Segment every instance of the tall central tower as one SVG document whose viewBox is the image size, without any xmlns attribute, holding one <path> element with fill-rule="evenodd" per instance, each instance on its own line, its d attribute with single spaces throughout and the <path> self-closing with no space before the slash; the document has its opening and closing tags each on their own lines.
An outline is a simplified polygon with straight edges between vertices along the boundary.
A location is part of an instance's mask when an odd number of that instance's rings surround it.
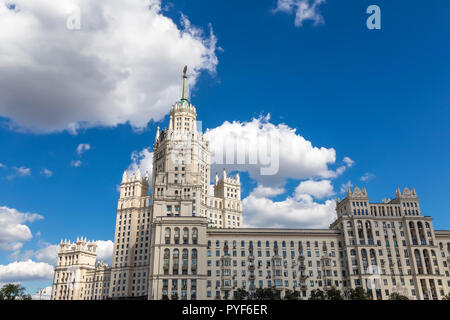
<svg viewBox="0 0 450 320">
<path fill-rule="evenodd" d="M 152 183 L 152 218 L 164 216 L 207 216 L 204 207 L 207 201 L 210 176 L 210 155 L 208 142 L 201 132 L 197 131 L 197 114 L 195 106 L 189 103 L 186 97 L 186 67 L 183 76 L 183 92 L 181 100 L 174 104 L 170 113 L 169 128 L 160 131 L 158 127 L 155 139 L 154 148 Z"/>
<path fill-rule="evenodd" d="M 225 171 L 222 179 L 216 178 L 214 187 L 210 186 L 210 168 L 211 158 L 208 141 L 198 127 L 196 107 L 189 103 L 186 92 L 186 66 L 183 75 L 183 90 L 181 99 L 172 106 L 168 129 L 157 130 L 154 145 L 152 184 L 151 219 L 151 250 L 148 291 L 148 299 L 158 299 L 177 296 L 182 299 L 206 299 L 207 272 L 205 263 L 198 263 L 198 257 L 205 257 L 207 249 L 206 231 L 208 227 L 231 228 L 241 227 L 242 215 L 240 197 L 240 182 L 238 174 L 235 179 L 226 176 Z"/>
</svg>

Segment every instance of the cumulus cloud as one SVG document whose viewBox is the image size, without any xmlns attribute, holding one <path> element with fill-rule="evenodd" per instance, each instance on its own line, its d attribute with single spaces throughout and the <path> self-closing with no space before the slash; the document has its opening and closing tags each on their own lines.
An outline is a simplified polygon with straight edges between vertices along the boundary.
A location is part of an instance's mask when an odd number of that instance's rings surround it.
<svg viewBox="0 0 450 320">
<path fill-rule="evenodd" d="M 317 199 L 322 199 L 326 197 L 329 197 L 335 194 L 333 187 L 330 180 L 320 180 L 322 181 L 306 180 L 308 181 L 303 181 L 299 184 L 295 190 L 295 195 L 296 199 L 301 199 L 302 195 L 306 194 L 312 196 Z"/>
<path fill-rule="evenodd" d="M 6 166 L 4 164 L 0 163 L 0 168 L 6 168 Z"/>
<path fill-rule="evenodd" d="M 278 188 L 266 187 L 262 185 L 259 185 L 253 189 L 252 192 L 251 192 L 253 196 L 258 198 L 265 197 L 271 197 L 280 195 L 286 192 L 287 191 L 283 188 Z"/>
<path fill-rule="evenodd" d="M 86 151 L 90 150 L 91 148 L 90 144 L 88 144 L 82 143 L 84 144 L 79 144 L 76 149 L 76 153 L 80 156 Z"/>
<path fill-rule="evenodd" d="M 44 262 L 35 262 L 30 259 L 26 261 L 17 261 L 10 263 L 6 265 L 0 265 L 0 282 L 15 282 L 30 281 L 47 280 L 51 280 L 53 277 L 54 267 Z"/>
<path fill-rule="evenodd" d="M 290 14 L 295 13 L 295 26 L 299 27 L 303 26 L 304 21 L 308 20 L 312 20 L 314 25 L 316 26 L 324 23 L 324 19 L 319 10 L 320 5 L 326 2 L 325 0 L 277 0 L 277 6 L 274 10 L 274 12 L 284 12 Z"/>
<path fill-rule="evenodd" d="M 81 128 L 97 126 L 113 126 L 127 122 L 137 129 L 144 128 L 150 120 L 159 121 L 170 110 L 169 106 L 181 95 L 180 73 L 184 65 L 189 65 L 189 87 L 194 86 L 201 72 L 206 71 L 214 73 L 218 61 L 215 53 L 217 40 L 210 25 L 209 34 L 193 26 L 185 16 L 181 17 L 180 27 L 161 10 L 161 0 L 101 0 L 97 1 L 79 0 L 53 1 L 15 0 L 13 6 L 0 5 L 0 41 L 2 48 L 0 55 L 0 116 L 6 118 L 10 127 L 15 129 L 43 133 L 66 130 L 74 133 Z"/>
<path fill-rule="evenodd" d="M 342 184 L 340 188 L 340 193 L 345 193 L 347 190 L 348 189 L 352 187 L 353 187 L 353 185 L 350 180 L 348 181 L 347 182 Z"/>
<path fill-rule="evenodd" d="M 80 167 L 82 163 L 82 161 L 80 160 L 75 160 L 71 161 L 71 166 L 74 167 Z"/>
<path fill-rule="evenodd" d="M 0 206 L 0 250 L 11 250 L 15 251 L 19 250 L 22 246 L 24 242 L 29 240 L 32 238 L 32 234 L 29 228 L 25 223 L 31 223 L 35 221 L 43 218 L 41 215 L 33 213 L 22 213 L 15 209 L 4 206 Z"/>
<path fill-rule="evenodd" d="M 375 174 L 371 173 L 366 173 L 362 176 L 361 176 L 360 180 L 364 182 L 367 182 L 375 178 Z"/>
<path fill-rule="evenodd" d="M 244 226 L 249 227 L 291 228 L 327 228 L 336 219 L 335 206 L 335 201 L 331 200 L 327 200 L 323 203 L 314 202 L 311 196 L 307 194 L 303 194 L 296 199 L 289 197 L 281 201 L 274 201 L 266 197 L 262 197 L 256 194 L 251 193 L 247 198 L 243 199 L 243 211 L 245 213 Z"/>
<path fill-rule="evenodd" d="M 270 115 L 265 117 L 255 118 L 248 122 L 235 121 L 231 122 L 226 121 L 220 126 L 206 132 L 205 136 L 209 139 L 213 164 L 211 172 L 218 171 L 225 166 L 230 171 L 240 170 L 249 172 L 251 178 L 256 180 L 264 186 L 282 186 L 287 179 L 301 180 L 313 177 L 326 178 L 337 177 L 341 172 L 331 170 L 328 166 L 336 162 L 336 153 L 333 148 L 317 147 L 297 133 L 295 129 L 283 124 L 273 125 L 270 121 Z M 275 174 L 264 174 L 263 170 L 272 167 L 278 169 Z"/>
<path fill-rule="evenodd" d="M 13 167 L 14 173 L 8 176 L 7 178 L 10 180 L 14 179 L 15 177 L 19 177 L 30 176 L 31 174 L 31 169 L 23 166 L 19 167 Z"/>
<path fill-rule="evenodd" d="M 50 170 L 45 168 L 41 171 L 41 175 L 44 175 L 46 177 L 51 177 L 53 174 L 54 173 Z"/>
<path fill-rule="evenodd" d="M 140 151 L 134 151 L 131 156 L 132 161 L 127 170 L 132 173 L 137 172 L 137 170 L 140 170 L 142 176 L 144 176 L 147 172 L 149 176 L 149 182 L 151 186 L 152 177 L 153 153 L 150 149 L 151 148 L 145 148 Z"/>
<path fill-rule="evenodd" d="M 44 246 L 37 250 L 34 256 L 35 256 L 38 261 L 46 262 L 50 264 L 56 264 L 57 259 L 57 255 L 59 248 L 59 246 L 46 243 L 45 242 Z"/>
<path fill-rule="evenodd" d="M 55 265 L 57 260 L 57 254 L 59 249 L 59 245 L 53 245 L 49 243 L 43 241 L 39 241 L 38 244 L 39 249 L 35 250 L 28 250 L 23 253 L 17 252 L 11 256 L 14 259 L 19 260 L 23 260 L 34 259 L 41 262 L 45 262 L 52 265 Z"/>
<path fill-rule="evenodd" d="M 352 160 L 352 159 L 348 157 L 344 157 L 343 161 L 344 161 L 348 168 L 349 166 L 349 168 L 352 167 L 354 164 L 354 160 Z"/>
<path fill-rule="evenodd" d="M 112 265 L 112 259 L 114 243 L 110 240 L 105 241 L 101 240 L 97 240 L 99 241 L 95 241 L 97 245 L 97 261 L 101 260 L 108 264 L 108 265 Z"/>
</svg>

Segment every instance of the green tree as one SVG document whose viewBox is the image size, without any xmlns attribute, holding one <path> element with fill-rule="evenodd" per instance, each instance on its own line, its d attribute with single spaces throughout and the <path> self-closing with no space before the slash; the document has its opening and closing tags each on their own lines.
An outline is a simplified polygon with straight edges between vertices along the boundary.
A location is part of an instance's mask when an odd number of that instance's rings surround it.
<svg viewBox="0 0 450 320">
<path fill-rule="evenodd" d="M 236 300 L 245 300 L 249 298 L 249 292 L 242 288 L 238 288 L 233 294 L 233 299 Z"/>
<path fill-rule="evenodd" d="M 22 300 L 32 300 L 32 298 L 30 294 L 25 294 L 22 296 Z"/>
<path fill-rule="evenodd" d="M 332 288 L 326 291 L 326 295 L 328 300 L 343 300 L 343 296 L 341 295 L 341 291 L 338 289 L 334 287 L 332 287 Z"/>
<path fill-rule="evenodd" d="M 31 296 L 27 295 L 25 292 L 25 288 L 19 284 L 15 284 L 9 283 L 11 284 L 5 284 L 0 290 L 0 300 L 12 300 L 23 299 L 27 298 L 28 301 L 28 296 L 31 300 Z"/>
<path fill-rule="evenodd" d="M 450 293 L 446 295 L 441 299 L 444 300 L 450 300 Z"/>
<path fill-rule="evenodd" d="M 174 292 L 173 294 L 172 292 L 171 299 L 172 300 L 179 300 L 178 293 Z"/>
<path fill-rule="evenodd" d="M 390 294 L 389 299 L 390 300 L 409 300 L 408 297 L 407 297 L 396 292 L 394 292 Z"/>
<path fill-rule="evenodd" d="M 279 300 L 281 299 L 280 294 L 280 292 L 273 288 L 257 288 L 252 298 L 255 300 Z"/>
<path fill-rule="evenodd" d="M 326 296 L 325 292 L 320 289 L 314 289 L 316 290 L 312 290 L 311 293 L 309 300 L 326 300 Z"/>
<path fill-rule="evenodd" d="M 370 300 L 370 298 L 366 291 L 365 291 L 363 287 L 359 286 L 354 289 L 351 289 L 350 292 L 350 299 L 353 300 Z"/>
<path fill-rule="evenodd" d="M 287 300 L 298 300 L 300 295 L 300 293 L 299 292 L 294 290 L 294 291 L 288 289 L 288 290 L 285 291 L 284 299 Z"/>
</svg>

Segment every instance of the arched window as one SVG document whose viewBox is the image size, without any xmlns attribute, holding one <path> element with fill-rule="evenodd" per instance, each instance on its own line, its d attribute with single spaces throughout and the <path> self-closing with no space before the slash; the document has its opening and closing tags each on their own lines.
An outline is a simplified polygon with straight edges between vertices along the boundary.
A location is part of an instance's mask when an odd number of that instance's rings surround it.
<svg viewBox="0 0 450 320">
<path fill-rule="evenodd" d="M 188 260 L 189 256 L 188 255 L 188 251 L 187 249 L 183 249 L 182 254 L 182 274 L 187 274 L 188 266 Z"/>
<path fill-rule="evenodd" d="M 189 230 L 188 228 L 184 228 L 183 231 L 183 244 L 187 244 L 189 240 Z"/>
<path fill-rule="evenodd" d="M 169 249 L 165 249 L 164 252 L 164 262 L 163 264 L 164 274 L 168 274 L 169 265 L 170 261 L 170 251 Z"/>
<path fill-rule="evenodd" d="M 363 265 L 364 270 L 367 271 L 368 266 L 368 262 L 366 249 L 362 249 L 361 252 L 361 254 Z"/>
<path fill-rule="evenodd" d="M 431 261 L 428 251 L 429 250 L 424 249 L 423 252 L 423 254 L 425 262 L 426 269 L 428 274 L 431 275 L 433 274 L 432 268 Z"/>
<path fill-rule="evenodd" d="M 351 249 L 350 251 L 350 255 L 352 256 L 356 256 L 356 250 L 355 249 Z"/>
<path fill-rule="evenodd" d="M 410 233 L 413 243 L 413 245 L 417 245 L 418 243 L 417 237 L 416 235 L 414 223 L 411 220 L 409 223 Z"/>
<path fill-rule="evenodd" d="M 374 249 L 370 249 L 370 253 L 371 265 L 377 265 L 376 254 L 375 250 Z"/>
<path fill-rule="evenodd" d="M 197 244 L 198 242 L 198 230 L 197 228 L 193 228 L 192 231 L 192 238 L 193 244 Z"/>
<path fill-rule="evenodd" d="M 282 241 L 282 247 L 285 248 L 286 246 L 286 242 L 284 241 Z"/>
<path fill-rule="evenodd" d="M 170 228 L 166 228 L 165 231 L 165 242 L 166 244 L 170 244 L 171 230 Z"/>
<path fill-rule="evenodd" d="M 197 249 L 192 249 L 191 254 L 191 270 L 192 274 L 196 274 L 197 270 Z"/>
<path fill-rule="evenodd" d="M 294 241 L 290 241 L 290 247 L 294 247 Z"/>
<path fill-rule="evenodd" d="M 419 234 L 420 240 L 422 245 L 426 245 L 426 243 L 425 232 L 424 232 L 422 223 L 420 221 L 417 223 L 417 227 Z"/>
<path fill-rule="evenodd" d="M 418 273 L 420 274 L 424 274 L 423 266 L 419 250 L 415 248 L 414 253 L 416 261 L 416 264 L 418 269 Z"/>
<path fill-rule="evenodd" d="M 180 230 L 177 226 L 174 230 L 174 242 L 175 244 L 179 244 L 180 236 Z"/>
</svg>

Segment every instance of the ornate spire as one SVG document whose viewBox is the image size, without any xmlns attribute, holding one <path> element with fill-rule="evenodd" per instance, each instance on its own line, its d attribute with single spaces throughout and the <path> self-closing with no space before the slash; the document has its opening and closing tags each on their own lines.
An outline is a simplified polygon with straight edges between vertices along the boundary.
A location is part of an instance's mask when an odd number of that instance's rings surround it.
<svg viewBox="0 0 450 320">
<path fill-rule="evenodd" d="M 181 102 L 186 101 L 187 103 L 186 92 L 186 82 L 187 76 L 186 74 L 187 70 L 187 66 L 185 66 L 183 70 L 183 88 L 181 101 L 183 101 Z"/>
</svg>

